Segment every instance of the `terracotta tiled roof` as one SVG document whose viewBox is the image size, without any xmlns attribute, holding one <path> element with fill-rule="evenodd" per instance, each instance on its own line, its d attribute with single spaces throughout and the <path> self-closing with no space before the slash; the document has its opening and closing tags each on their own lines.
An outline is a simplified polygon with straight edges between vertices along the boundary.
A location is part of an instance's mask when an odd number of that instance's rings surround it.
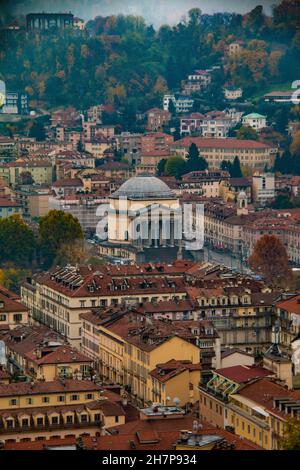
<svg viewBox="0 0 300 470">
<path fill-rule="evenodd" d="M 192 429 L 194 418 L 190 417 L 185 417 L 181 418 L 169 420 L 153 420 L 147 421 L 138 420 L 112 428 L 117 430 L 117 434 L 108 435 L 97 438 L 87 437 L 83 437 L 84 446 L 88 449 L 95 450 L 132 450 L 133 445 L 136 450 L 171 450 L 178 439 L 182 429 Z M 235 450 L 261 450 L 261 448 L 247 440 L 240 440 L 239 437 L 222 429 L 218 429 L 210 425 L 204 424 L 202 429 L 198 431 L 198 434 L 209 435 L 217 435 L 226 440 L 228 444 L 235 444 Z"/>
<path fill-rule="evenodd" d="M 45 393 L 47 394 L 65 392 L 71 392 L 90 391 L 99 392 L 101 388 L 92 381 L 69 379 L 63 380 L 58 380 L 47 382 L 23 383 L 0 384 L 0 396 L 15 396 L 28 395 L 41 394 Z"/>
<path fill-rule="evenodd" d="M 264 149 L 271 148 L 271 146 L 267 144 L 261 142 L 250 140 L 246 140 L 231 138 L 214 138 L 192 137 L 186 137 L 177 141 L 172 144 L 173 147 L 189 147 L 192 143 L 196 144 L 198 148 L 214 148 L 237 149 Z"/>
<path fill-rule="evenodd" d="M 24 442 L 6 442 L 3 450 L 14 450 L 18 451 L 31 450 L 40 451 L 45 449 L 45 447 L 67 447 L 76 445 L 76 437 L 68 437 L 70 438 L 56 439 L 51 438 L 46 441 L 41 441 L 43 440 L 38 441 Z"/>
<path fill-rule="evenodd" d="M 283 301 L 278 302 L 276 305 L 277 308 L 288 311 L 290 313 L 300 315 L 300 294 L 293 296 L 293 297 Z"/>
<path fill-rule="evenodd" d="M 259 378 L 271 376 L 274 376 L 274 372 L 261 367 L 255 366 L 238 365 L 236 366 L 228 367 L 216 370 L 216 374 L 217 373 L 230 380 L 237 383 L 244 383 L 254 379 L 255 378 Z"/>
<path fill-rule="evenodd" d="M 21 302 L 17 301 L 1 292 L 1 287 L 0 290 L 0 313 L 19 312 L 24 312 L 28 311 L 28 308 L 24 305 Z"/>
<path fill-rule="evenodd" d="M 50 352 L 38 360 L 35 353 L 34 355 L 34 351 L 26 355 L 39 365 L 48 364 L 57 364 L 64 363 L 62 364 L 77 363 L 92 363 L 91 359 L 87 356 L 80 352 L 78 350 L 67 345 L 63 345 L 55 349 L 54 351 Z"/>
<path fill-rule="evenodd" d="M 81 179 L 77 178 L 71 179 L 72 178 L 68 178 L 64 179 L 60 179 L 53 183 L 52 186 L 53 187 L 82 187 L 83 185 L 83 183 Z"/>
<path fill-rule="evenodd" d="M 177 361 L 173 359 L 163 364 L 157 364 L 156 368 L 151 371 L 150 374 L 152 377 L 163 383 L 182 373 L 187 370 L 192 371 L 199 371 L 200 373 L 201 368 L 201 364 L 192 364 L 191 361 Z"/>
<path fill-rule="evenodd" d="M 297 391 L 296 393 L 289 390 L 285 387 L 268 378 L 262 378 L 251 383 L 246 385 L 237 393 L 241 396 L 253 401 L 258 404 L 265 408 L 270 412 L 286 419 L 287 415 L 282 411 L 274 407 L 274 398 L 293 398 L 297 400 L 299 399 L 299 392 Z"/>
</svg>

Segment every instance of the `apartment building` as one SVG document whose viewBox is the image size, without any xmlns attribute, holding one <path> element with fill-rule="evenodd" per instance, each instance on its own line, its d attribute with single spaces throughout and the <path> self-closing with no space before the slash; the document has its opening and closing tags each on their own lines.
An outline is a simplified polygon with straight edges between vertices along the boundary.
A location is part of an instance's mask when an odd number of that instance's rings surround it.
<svg viewBox="0 0 300 470">
<path fill-rule="evenodd" d="M 6 443 L 38 441 L 52 439 L 74 438 L 84 435 L 95 436 L 100 435 L 102 427 L 121 424 L 125 423 L 125 412 L 119 404 L 111 402 L 102 392 L 101 388 L 92 381 L 66 379 L 49 382 L 45 382 L 0 384 L 0 439 Z"/>
<path fill-rule="evenodd" d="M 130 165 L 136 165 L 140 162 L 141 142 L 141 138 L 143 134 L 137 133 L 122 132 L 121 134 L 116 137 L 119 143 L 121 153 L 125 156 Z"/>
<path fill-rule="evenodd" d="M 45 216 L 49 210 L 49 203 L 50 189 L 48 186 L 28 185 L 18 185 L 11 190 L 12 197 L 16 204 L 18 204 L 21 208 L 23 217 L 26 221 Z"/>
<path fill-rule="evenodd" d="M 242 120 L 243 124 L 244 125 L 252 127 L 254 130 L 259 131 L 267 126 L 266 117 L 266 116 L 256 113 L 250 113 L 250 114 L 243 116 Z"/>
<path fill-rule="evenodd" d="M 69 378 L 84 379 L 92 377 L 92 362 L 90 358 L 68 345 L 63 337 L 52 330 L 42 325 L 34 325 L 30 326 L 18 326 L 12 330 L 8 331 L 0 337 L 5 346 L 5 352 L 7 360 L 8 369 L 12 374 L 29 378 L 31 380 L 41 380 L 49 382 L 61 378 Z"/>
<path fill-rule="evenodd" d="M 270 166 L 273 164 L 276 147 L 261 142 L 248 140 L 241 140 L 233 138 L 214 138 L 192 137 L 186 137 L 179 140 L 170 145 L 170 150 L 184 157 L 187 152 L 189 147 L 192 143 L 196 144 L 200 153 L 208 162 L 210 167 L 215 168 L 219 168 L 223 160 L 233 162 L 235 157 L 239 158 L 241 165 L 246 166 L 252 169 L 259 169 L 263 171 L 266 165 Z"/>
<path fill-rule="evenodd" d="M 182 193 L 196 194 L 205 198 L 217 198 L 221 197 L 227 190 L 229 178 L 229 173 L 225 171 L 219 170 L 206 170 L 204 171 L 195 171 L 184 174 L 181 179 L 178 190 Z"/>
<path fill-rule="evenodd" d="M 234 286 L 229 282 L 223 286 L 197 287 L 189 287 L 187 290 L 190 298 L 197 301 L 199 305 L 199 314 L 201 318 L 206 319 L 212 322 L 221 339 L 221 344 L 233 347 L 238 347 L 250 353 L 260 353 L 266 350 L 272 342 L 272 328 L 275 318 L 275 312 L 274 305 L 279 295 L 279 292 L 272 292 L 265 287 L 242 285 L 238 283 Z"/>
<path fill-rule="evenodd" d="M 97 333 L 96 342 L 99 354 L 99 372 L 102 377 L 116 383 L 122 384 L 130 395 L 143 403 L 157 401 L 157 396 L 153 390 L 150 372 L 155 369 L 163 357 L 165 361 L 174 360 L 187 360 L 195 364 L 200 364 L 201 353 L 197 341 L 197 331 L 194 335 L 194 329 L 199 332 L 199 322 L 176 322 L 176 326 L 172 322 L 160 320 L 152 320 L 131 310 L 128 314 L 120 314 L 99 323 L 99 319 L 95 318 Z M 82 313 L 81 317 L 83 322 L 82 333 L 84 339 L 86 329 L 89 333 L 95 325 L 90 315 Z M 83 344 L 88 345 L 87 341 L 83 339 Z"/>
<path fill-rule="evenodd" d="M 0 163 L 2 164 L 11 162 L 15 160 L 17 156 L 17 149 L 16 142 L 12 139 L 8 137 L 2 136 L 0 136 Z"/>
<path fill-rule="evenodd" d="M 253 198 L 254 202 L 261 206 L 265 206 L 267 204 L 271 202 L 275 199 L 275 175 L 271 173 L 256 174 L 254 173 L 252 180 L 252 190 Z"/>
<path fill-rule="evenodd" d="M 199 417 L 212 425 L 234 431 L 234 424 L 229 411 L 229 404 L 232 397 L 249 382 L 262 378 L 275 376 L 273 372 L 262 367 L 254 366 L 237 365 L 212 371 L 212 376 L 209 381 L 200 383 L 199 390 Z"/>
<path fill-rule="evenodd" d="M 200 113 L 192 113 L 188 116 L 184 116 L 180 118 L 180 134 L 181 136 L 194 135 L 201 135 L 202 129 L 201 125 L 204 117 L 204 115 Z"/>
<path fill-rule="evenodd" d="M 30 175 L 34 183 L 38 185 L 51 185 L 53 178 L 53 167 L 52 163 L 48 160 L 36 159 L 28 160 L 19 161 L 3 164 L 0 168 L 0 177 L 3 177 L 10 185 L 21 184 L 23 183 L 23 179 L 26 175 Z"/>
<path fill-rule="evenodd" d="M 298 390 L 292 391 L 288 390 L 280 383 L 278 383 L 266 377 L 244 385 L 244 387 L 230 395 L 228 406 L 228 423 L 237 435 L 247 439 L 267 450 L 280 450 L 280 441 L 283 436 L 287 421 L 290 419 L 299 419 L 300 394 Z"/>
<path fill-rule="evenodd" d="M 10 217 L 8 216 L 17 215 L 23 216 L 23 210 L 22 205 L 12 200 L 8 197 L 0 197 L 0 219 Z"/>
<path fill-rule="evenodd" d="M 24 304 L 20 302 L 20 298 L 19 296 L 0 285 L 0 327 L 2 330 L 7 329 L 7 330 L 15 328 L 19 325 L 24 325 L 28 324 L 29 316 L 29 312 L 28 308 Z"/>
<path fill-rule="evenodd" d="M 64 268 L 56 268 L 44 274 L 33 277 L 30 282 L 26 282 L 21 289 L 22 302 L 29 308 L 32 321 L 41 323 L 50 326 L 56 331 L 64 335 L 73 346 L 79 347 L 81 342 L 81 327 L 80 314 L 89 310 L 94 307 L 116 305 L 123 303 L 128 304 L 149 301 L 169 300 L 173 298 L 180 299 L 186 297 L 186 288 L 182 276 L 167 275 L 168 270 L 163 267 L 161 273 L 157 272 L 154 276 L 149 275 L 141 276 L 141 272 L 135 277 L 126 277 L 126 269 L 122 277 L 114 276 L 103 268 L 102 273 L 100 268 L 88 266 L 76 267 L 68 266 Z"/>
<path fill-rule="evenodd" d="M 169 122 L 171 118 L 171 114 L 168 111 L 157 108 L 152 108 L 147 111 L 147 130 L 150 131 L 161 131 L 164 126 Z"/>
<path fill-rule="evenodd" d="M 164 95 L 163 100 L 163 109 L 167 111 L 169 110 L 170 101 L 171 102 L 172 102 L 175 108 L 176 113 L 186 113 L 191 112 L 192 109 L 194 104 L 194 100 L 193 99 L 183 95 Z"/>
<path fill-rule="evenodd" d="M 243 93 L 243 91 L 241 88 L 231 86 L 233 87 L 225 87 L 224 90 L 224 95 L 227 100 L 231 101 L 236 100 L 242 97 Z"/>
<path fill-rule="evenodd" d="M 189 95 L 192 93 L 198 92 L 203 90 L 209 86 L 212 80 L 212 78 L 211 73 L 207 70 L 197 70 L 192 74 L 188 75 L 187 79 L 183 82 L 183 94 L 185 95 Z"/>
<path fill-rule="evenodd" d="M 190 361 L 179 361 L 171 360 L 158 364 L 150 373 L 152 384 L 154 402 L 164 405 L 172 404 L 177 401 L 180 406 L 184 406 L 195 403 L 199 399 L 198 392 L 198 386 L 201 376 L 201 364 L 194 364 Z"/>
</svg>

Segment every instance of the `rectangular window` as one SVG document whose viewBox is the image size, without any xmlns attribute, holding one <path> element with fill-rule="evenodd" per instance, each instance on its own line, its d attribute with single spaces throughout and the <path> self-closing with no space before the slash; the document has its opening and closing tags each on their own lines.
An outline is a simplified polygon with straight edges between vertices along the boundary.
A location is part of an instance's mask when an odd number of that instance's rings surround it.
<svg viewBox="0 0 300 470">
<path fill-rule="evenodd" d="M 49 403 L 50 402 L 50 398 L 48 396 L 44 396 L 43 398 L 42 396 L 42 402 L 45 403 Z"/>
<path fill-rule="evenodd" d="M 14 322 L 21 322 L 22 320 L 22 314 L 14 314 L 13 317 Z"/>
</svg>

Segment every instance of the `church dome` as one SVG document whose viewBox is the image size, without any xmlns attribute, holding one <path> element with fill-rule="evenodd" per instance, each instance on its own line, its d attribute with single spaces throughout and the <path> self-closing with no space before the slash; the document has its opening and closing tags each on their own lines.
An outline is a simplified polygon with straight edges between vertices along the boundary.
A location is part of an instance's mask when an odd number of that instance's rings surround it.
<svg viewBox="0 0 300 470">
<path fill-rule="evenodd" d="M 129 199 L 172 199 L 175 197 L 174 194 L 168 186 L 163 181 L 156 177 L 148 175 L 150 176 L 139 176 L 131 178 L 121 185 L 119 189 L 113 193 L 112 198 L 126 197 Z"/>
</svg>

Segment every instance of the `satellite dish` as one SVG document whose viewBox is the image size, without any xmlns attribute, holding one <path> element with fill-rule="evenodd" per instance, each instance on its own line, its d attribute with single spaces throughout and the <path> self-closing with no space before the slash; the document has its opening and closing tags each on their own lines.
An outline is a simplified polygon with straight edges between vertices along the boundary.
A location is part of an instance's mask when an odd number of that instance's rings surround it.
<svg viewBox="0 0 300 470">
<path fill-rule="evenodd" d="M 177 397 L 174 397 L 173 402 L 174 404 L 178 406 L 181 400 Z"/>
<path fill-rule="evenodd" d="M 170 401 L 171 399 L 168 395 L 166 398 L 166 401 Z"/>
</svg>

